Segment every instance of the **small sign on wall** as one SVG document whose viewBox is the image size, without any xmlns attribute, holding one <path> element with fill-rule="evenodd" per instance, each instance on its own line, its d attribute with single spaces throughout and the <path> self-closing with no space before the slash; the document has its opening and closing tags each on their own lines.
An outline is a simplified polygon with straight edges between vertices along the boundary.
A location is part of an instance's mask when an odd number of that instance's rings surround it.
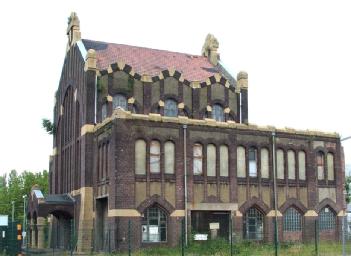
<svg viewBox="0 0 351 256">
<path fill-rule="evenodd" d="M 218 230 L 219 228 L 219 223 L 217 222 L 215 223 L 209 223 L 210 230 Z"/>
<path fill-rule="evenodd" d="M 195 234 L 194 236 L 194 240 L 197 241 L 203 241 L 208 240 L 208 234 Z"/>
</svg>

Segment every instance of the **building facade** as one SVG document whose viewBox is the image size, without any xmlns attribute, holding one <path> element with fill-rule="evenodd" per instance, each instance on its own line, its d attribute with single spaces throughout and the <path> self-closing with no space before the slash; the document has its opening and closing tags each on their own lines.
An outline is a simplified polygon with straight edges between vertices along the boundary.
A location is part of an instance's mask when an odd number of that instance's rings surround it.
<svg viewBox="0 0 351 256">
<path fill-rule="evenodd" d="M 81 39 L 79 18 L 72 12 L 67 29 L 68 41 L 67 50 L 58 89 L 55 97 L 53 153 L 50 159 L 50 195 L 37 198 L 39 188 L 34 188 L 30 198 L 28 217 L 31 224 L 31 246 L 43 247 L 43 225 L 48 221 L 50 233 L 50 246 L 66 248 L 73 233 L 66 228 L 74 225 L 77 251 L 106 250 L 107 246 L 113 250 L 122 250 L 128 248 L 128 229 L 131 236 L 133 248 L 165 244 L 175 247 L 180 239 L 181 223 L 185 220 L 188 237 L 192 234 L 209 234 L 208 238 L 220 237 L 229 238 L 230 222 L 236 238 L 263 241 L 274 241 L 274 219 L 277 214 L 280 241 L 305 241 L 314 239 L 315 221 L 318 220 L 321 239 L 339 239 L 344 205 L 343 193 L 344 175 L 343 153 L 338 134 L 257 126 L 250 123 L 248 117 L 248 74 L 240 71 L 234 79 L 224 68 L 218 54 L 218 41 L 211 35 L 207 36 L 201 55 L 194 55 Z M 274 180 L 276 179 L 277 213 L 274 206 Z"/>
</svg>

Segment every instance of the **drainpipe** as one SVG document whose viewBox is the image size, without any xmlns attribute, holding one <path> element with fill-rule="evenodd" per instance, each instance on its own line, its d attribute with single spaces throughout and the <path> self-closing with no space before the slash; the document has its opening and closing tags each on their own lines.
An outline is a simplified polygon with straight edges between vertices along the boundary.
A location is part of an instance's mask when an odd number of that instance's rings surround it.
<svg viewBox="0 0 351 256">
<path fill-rule="evenodd" d="M 186 140 L 187 132 L 187 125 L 185 124 L 183 124 L 183 150 L 184 154 L 183 158 L 184 162 L 184 200 L 185 218 L 185 229 L 184 227 L 185 233 L 185 245 L 187 246 L 188 241 L 187 236 L 187 153 L 186 149 L 187 145 L 187 138 Z"/>
<path fill-rule="evenodd" d="M 276 135 L 274 130 L 272 133 L 272 148 L 273 172 L 273 183 L 274 197 L 274 201 L 275 219 L 274 235 L 275 249 L 275 255 L 277 256 L 278 254 L 278 224 L 277 219 L 278 221 L 277 214 L 277 209 L 278 211 L 277 204 L 277 196 L 276 173 L 276 149 L 275 145 Z"/>
</svg>

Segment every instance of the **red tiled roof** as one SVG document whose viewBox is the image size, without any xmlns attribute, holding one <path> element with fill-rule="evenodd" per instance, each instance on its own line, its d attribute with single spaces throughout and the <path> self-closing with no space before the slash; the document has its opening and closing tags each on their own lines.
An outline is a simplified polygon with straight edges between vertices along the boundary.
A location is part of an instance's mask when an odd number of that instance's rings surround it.
<svg viewBox="0 0 351 256">
<path fill-rule="evenodd" d="M 187 81 L 203 81 L 217 73 L 221 73 L 219 69 L 211 64 L 206 57 L 162 50 L 153 49 L 119 44 L 107 43 L 83 39 L 82 42 L 87 50 L 92 49 L 96 50 L 97 62 L 97 69 L 102 70 L 107 69 L 109 65 L 120 61 L 132 67 L 135 72 L 141 75 L 158 76 L 163 70 L 174 69 L 180 72 Z"/>
</svg>

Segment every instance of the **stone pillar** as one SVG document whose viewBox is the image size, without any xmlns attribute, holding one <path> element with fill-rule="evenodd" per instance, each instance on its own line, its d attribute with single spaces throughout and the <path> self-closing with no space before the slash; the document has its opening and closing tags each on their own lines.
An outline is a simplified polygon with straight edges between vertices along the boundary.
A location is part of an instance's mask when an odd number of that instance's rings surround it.
<svg viewBox="0 0 351 256">
<path fill-rule="evenodd" d="M 265 216 L 264 233 L 264 240 L 268 242 L 273 243 L 275 238 L 275 212 L 276 211 L 272 210 Z M 277 210 L 277 218 L 278 240 L 281 241 L 282 241 L 283 237 L 283 227 L 282 229 L 283 224 L 283 220 L 282 215 L 279 210 L 278 212 Z"/>
<path fill-rule="evenodd" d="M 303 232 L 302 236 L 304 242 L 310 242 L 314 241 L 315 237 L 315 223 L 317 219 L 318 221 L 318 214 L 313 210 L 309 210 L 305 213 L 304 218 L 304 227 L 302 228 Z"/>
<path fill-rule="evenodd" d="M 235 233 L 234 236 L 235 241 L 239 241 L 242 240 L 243 236 L 243 217 L 242 213 L 238 210 L 234 212 L 233 221 L 233 232 Z"/>
<path fill-rule="evenodd" d="M 38 249 L 43 249 L 45 246 L 45 236 L 44 232 L 45 224 L 45 218 L 43 217 L 38 217 L 37 220 L 37 224 L 38 240 L 37 245 L 38 243 Z"/>
<path fill-rule="evenodd" d="M 36 227 L 36 226 L 33 218 L 32 217 L 30 224 L 30 247 L 32 248 L 36 248 L 36 241 L 35 243 L 36 237 L 35 233 Z"/>
</svg>

